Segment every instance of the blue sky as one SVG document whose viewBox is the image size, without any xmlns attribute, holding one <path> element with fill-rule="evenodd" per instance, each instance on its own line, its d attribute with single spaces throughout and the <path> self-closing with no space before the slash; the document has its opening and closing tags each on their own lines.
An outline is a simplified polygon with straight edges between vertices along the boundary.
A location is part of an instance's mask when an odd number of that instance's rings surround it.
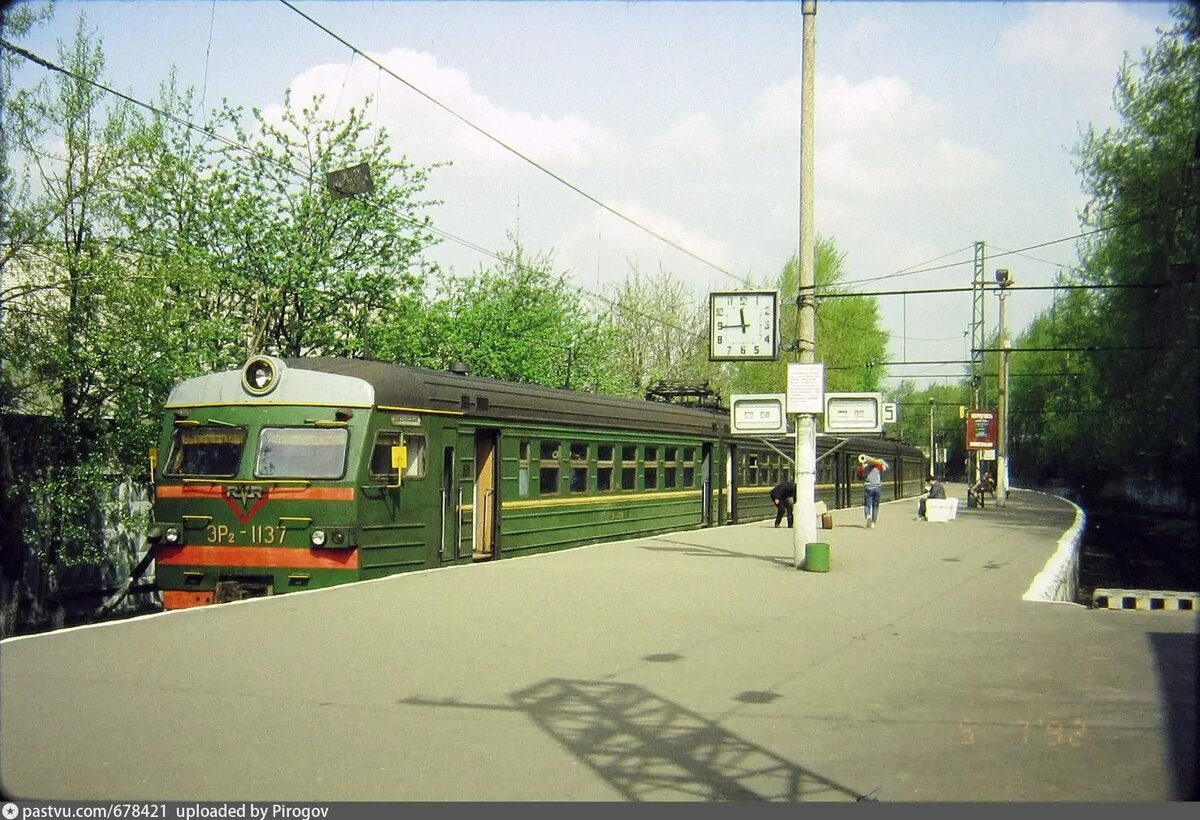
<svg viewBox="0 0 1200 820">
<path fill-rule="evenodd" d="M 765 283 L 797 248 L 801 15 L 799 2 L 296 2 L 297 7 L 416 85 L 597 198 L 730 272 Z M 990 255 L 1075 235 L 1084 199 L 1070 152 L 1086 124 L 1113 125 L 1112 89 L 1123 55 L 1138 56 L 1171 21 L 1167 3 L 823 2 L 817 13 L 816 225 L 846 253 L 848 279 L 870 279 L 935 260 L 963 265 L 863 287 L 927 289 L 970 285 L 973 241 L 987 241 Z M 301 100 L 320 90 L 341 109 L 377 93 L 372 117 L 392 134 L 398 150 L 417 163 L 454 162 L 434 173 L 429 191 L 446 202 L 432 213 L 437 227 L 496 251 L 507 247 L 506 232 L 518 230 L 529 251 L 548 251 L 589 290 L 622 280 L 632 263 L 645 271 L 670 270 L 697 290 L 737 288 L 739 283 L 641 233 L 469 131 L 277 1 L 57 2 L 55 19 L 24 41 L 35 53 L 54 58 L 57 39 L 70 40 L 79 10 L 104 42 L 110 83 L 148 101 L 171 66 L 213 106 L 223 97 L 242 106 L 277 107 L 287 87 Z M 971 295 L 880 299 L 894 360 L 966 359 Z M 1007 266 L 1020 284 L 1050 284 L 1060 267 L 1076 261 L 1073 241 L 988 261 L 988 271 Z M 1028 291 L 1008 299 L 1009 329 L 1019 329 L 1048 304 L 1049 295 Z M 445 265 L 465 274 L 490 260 L 452 242 L 432 252 Z M 892 366 L 890 373 L 962 375 L 962 366 Z M 29 66 L 19 79 L 34 82 L 43 72 Z M 988 300 L 988 326 L 995 326 L 996 300 Z"/>
</svg>

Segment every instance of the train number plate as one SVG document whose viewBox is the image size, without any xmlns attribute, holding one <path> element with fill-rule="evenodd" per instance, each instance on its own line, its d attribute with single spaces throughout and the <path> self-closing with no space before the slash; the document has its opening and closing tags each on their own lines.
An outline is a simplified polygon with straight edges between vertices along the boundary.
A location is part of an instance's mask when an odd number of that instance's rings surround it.
<svg viewBox="0 0 1200 820">
<path fill-rule="evenodd" d="M 205 528 L 206 541 L 210 544 L 243 545 L 283 544 L 287 529 L 285 526 L 261 525 L 255 525 L 238 528 L 225 525 L 210 525 Z"/>
</svg>

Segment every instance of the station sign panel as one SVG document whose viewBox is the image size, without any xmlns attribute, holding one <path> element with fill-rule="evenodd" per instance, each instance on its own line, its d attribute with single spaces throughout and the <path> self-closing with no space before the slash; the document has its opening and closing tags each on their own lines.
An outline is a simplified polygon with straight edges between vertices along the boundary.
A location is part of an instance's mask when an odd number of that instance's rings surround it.
<svg viewBox="0 0 1200 820">
<path fill-rule="evenodd" d="M 753 434 L 762 435 L 787 433 L 787 428 L 785 410 L 786 394 L 747 394 L 731 396 L 730 402 L 731 414 L 731 433 L 736 434 Z"/>
<path fill-rule="evenodd" d="M 861 433 L 882 432 L 884 421 L 882 395 L 878 393 L 829 393 L 825 395 L 824 433 Z"/>
<path fill-rule="evenodd" d="M 994 450 L 997 445 L 997 420 L 995 411 L 974 409 L 966 412 L 966 449 L 971 450 Z"/>
</svg>

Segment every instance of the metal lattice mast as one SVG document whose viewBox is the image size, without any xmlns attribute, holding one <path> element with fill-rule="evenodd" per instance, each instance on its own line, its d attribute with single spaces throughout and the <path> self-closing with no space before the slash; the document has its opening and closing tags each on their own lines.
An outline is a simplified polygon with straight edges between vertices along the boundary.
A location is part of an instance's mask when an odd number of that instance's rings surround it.
<svg viewBox="0 0 1200 820">
<path fill-rule="evenodd" d="M 976 392 L 974 399 L 976 407 L 985 407 L 987 402 L 986 393 L 986 384 L 983 378 L 984 372 L 984 350 L 986 346 L 984 274 L 985 276 L 985 243 L 977 240 L 974 244 L 974 276 L 972 286 L 973 305 L 971 363 L 972 384 Z"/>
</svg>

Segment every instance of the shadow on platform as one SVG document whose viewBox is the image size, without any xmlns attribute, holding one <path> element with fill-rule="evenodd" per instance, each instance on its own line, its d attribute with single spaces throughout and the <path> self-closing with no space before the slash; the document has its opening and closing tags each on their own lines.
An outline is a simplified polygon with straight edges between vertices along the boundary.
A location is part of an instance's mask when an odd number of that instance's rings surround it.
<svg viewBox="0 0 1200 820">
<path fill-rule="evenodd" d="M 1197 722 L 1200 717 L 1197 710 L 1198 682 L 1195 676 L 1198 650 L 1195 634 L 1150 633 L 1148 637 L 1155 659 L 1162 699 L 1168 709 L 1164 719 L 1168 729 L 1167 750 L 1174 777 L 1175 799 L 1189 801 L 1200 801 L 1200 752 L 1197 748 L 1200 738 Z"/>
<path fill-rule="evenodd" d="M 732 733 L 708 719 L 635 684 L 551 678 L 509 696 L 513 706 L 406 698 L 401 704 L 450 708 L 500 710 L 526 713 L 545 732 L 631 801 L 786 802 L 875 800 L 813 772 Z"/>
</svg>

